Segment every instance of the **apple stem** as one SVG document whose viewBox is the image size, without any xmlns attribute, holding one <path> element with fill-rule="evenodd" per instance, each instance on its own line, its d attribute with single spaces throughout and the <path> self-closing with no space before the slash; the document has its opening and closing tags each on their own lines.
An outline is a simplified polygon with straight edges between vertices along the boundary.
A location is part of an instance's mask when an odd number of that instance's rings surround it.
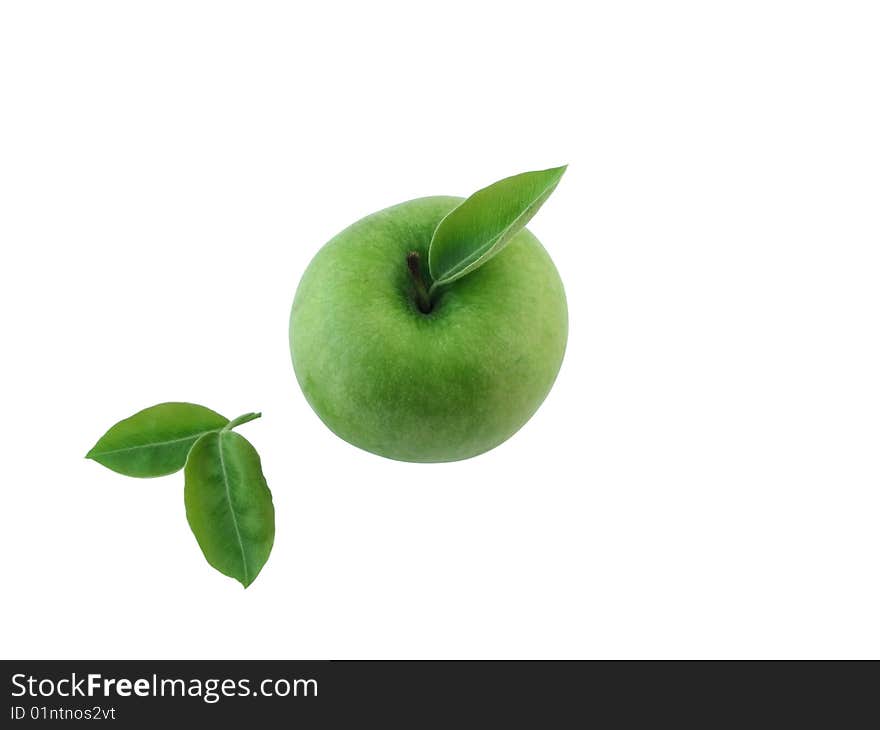
<svg viewBox="0 0 880 730">
<path fill-rule="evenodd" d="M 407 266 L 411 275 L 415 288 L 416 302 L 419 309 L 423 314 L 429 313 L 432 309 L 432 304 L 430 294 L 421 269 L 420 254 L 416 251 L 412 251 L 407 254 Z"/>
</svg>

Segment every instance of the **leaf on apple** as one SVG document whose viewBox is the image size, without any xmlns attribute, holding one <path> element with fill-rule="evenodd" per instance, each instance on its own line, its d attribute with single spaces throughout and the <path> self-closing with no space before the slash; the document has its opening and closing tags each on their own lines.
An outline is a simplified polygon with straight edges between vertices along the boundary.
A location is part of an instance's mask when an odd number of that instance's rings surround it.
<svg viewBox="0 0 880 730">
<path fill-rule="evenodd" d="M 275 527 L 272 497 L 262 471 L 260 457 L 252 445 L 242 436 L 232 431 L 224 430 L 202 436 L 193 447 L 186 462 L 184 496 L 187 519 L 207 561 L 220 572 L 236 579 L 246 588 L 253 582 L 268 559 L 274 541 Z"/>
<path fill-rule="evenodd" d="M 527 224 L 555 189 L 567 166 L 529 172 L 506 178 L 478 191 L 465 200 L 442 219 L 433 234 L 428 253 L 429 271 L 433 280 L 432 289 L 448 284 L 468 274 L 499 253 L 515 234 Z"/>
<path fill-rule="evenodd" d="M 229 423 L 228 419 L 208 408 L 191 403 L 169 402 L 159 404 L 143 410 L 115 424 L 99 440 L 86 456 L 123 475 L 141 478 L 163 476 L 180 470 L 184 465 L 191 447 L 205 433 L 219 430 Z"/>
</svg>

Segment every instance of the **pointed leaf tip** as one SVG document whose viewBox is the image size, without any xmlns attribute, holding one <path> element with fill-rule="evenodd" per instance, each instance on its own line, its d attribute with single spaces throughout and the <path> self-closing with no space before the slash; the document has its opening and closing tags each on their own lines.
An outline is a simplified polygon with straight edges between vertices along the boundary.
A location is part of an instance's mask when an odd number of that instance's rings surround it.
<svg viewBox="0 0 880 730">
<path fill-rule="evenodd" d="M 448 284 L 478 268 L 500 252 L 531 219 L 555 189 L 568 164 L 558 167 L 523 173 L 503 179 L 474 193 L 442 219 L 435 230 L 429 248 L 429 270 L 435 287 Z"/>
</svg>

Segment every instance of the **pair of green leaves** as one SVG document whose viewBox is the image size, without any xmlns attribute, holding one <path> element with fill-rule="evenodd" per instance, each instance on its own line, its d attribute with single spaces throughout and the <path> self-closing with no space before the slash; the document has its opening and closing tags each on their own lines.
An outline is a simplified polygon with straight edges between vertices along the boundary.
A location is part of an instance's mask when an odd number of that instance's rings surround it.
<svg viewBox="0 0 880 730">
<path fill-rule="evenodd" d="M 207 561 L 220 572 L 238 580 L 246 587 L 252 583 L 269 557 L 273 545 L 275 529 L 272 497 L 263 474 L 259 456 L 253 446 L 232 428 L 259 417 L 260 413 L 249 413 L 231 421 L 212 410 L 196 404 L 171 402 L 153 406 L 117 423 L 104 434 L 86 456 L 119 473 L 135 477 L 156 477 L 173 473 L 183 468 L 185 477 L 184 498 L 188 522 Z"/>
<path fill-rule="evenodd" d="M 562 166 L 545 170 L 528 172 L 506 178 L 476 192 L 455 208 L 441 220 L 433 234 L 428 253 L 429 272 L 433 281 L 431 289 L 446 285 L 475 270 L 500 252 L 531 219 L 555 189 L 567 167 Z"/>
</svg>

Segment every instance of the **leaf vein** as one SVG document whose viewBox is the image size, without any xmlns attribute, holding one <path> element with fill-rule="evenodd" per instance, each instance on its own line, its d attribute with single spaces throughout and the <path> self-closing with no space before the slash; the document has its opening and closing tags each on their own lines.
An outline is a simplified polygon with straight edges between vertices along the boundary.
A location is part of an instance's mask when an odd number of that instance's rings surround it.
<svg viewBox="0 0 880 730">
<path fill-rule="evenodd" d="M 89 456 L 102 456 L 140 449 L 177 443 L 189 440 L 195 440 L 206 434 L 218 431 L 220 429 L 212 429 L 207 431 L 199 432 L 195 434 L 187 436 L 169 440 L 153 442 L 115 449 L 98 451 L 93 450 L 89 452 Z"/>
<path fill-rule="evenodd" d="M 244 574 L 244 581 L 245 587 L 250 582 L 246 556 L 244 547 L 234 508 L 232 503 L 231 492 L 223 454 L 222 437 L 222 433 L 218 438 L 218 449 L 221 472 L 225 488 L 226 494 L 235 534 L 238 542 L 241 554 Z"/>
</svg>

